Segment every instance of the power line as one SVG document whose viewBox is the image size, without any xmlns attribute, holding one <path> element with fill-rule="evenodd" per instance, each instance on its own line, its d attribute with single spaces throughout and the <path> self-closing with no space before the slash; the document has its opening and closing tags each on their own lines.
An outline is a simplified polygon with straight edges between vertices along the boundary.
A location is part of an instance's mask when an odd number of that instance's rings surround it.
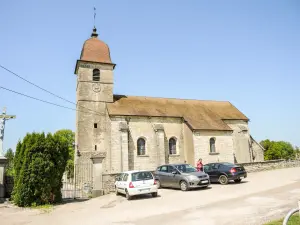
<svg viewBox="0 0 300 225">
<path fill-rule="evenodd" d="M 72 104 L 77 105 L 76 103 L 68 100 L 53 93 L 41 87 L 26 79 L 10 70 L 5 67 L 1 65 L 0 66 L 1 68 L 5 70 L 19 78 L 28 83 L 46 92 L 60 99 Z M 83 106 L 78 106 L 84 108 L 88 110 L 92 111 L 96 113 L 100 113 L 98 112 L 93 110 L 85 107 Z"/>
<path fill-rule="evenodd" d="M 51 102 L 37 98 L 21 93 L 7 88 L 0 86 L 0 88 L 10 92 L 12 92 L 16 94 L 21 95 L 25 97 L 29 98 L 45 103 L 53 105 L 59 107 L 72 110 L 75 111 L 77 111 L 85 113 L 90 113 L 92 112 L 87 112 L 83 111 L 68 107 L 61 105 Z M 98 112 L 97 115 L 100 115 Z"/>
</svg>

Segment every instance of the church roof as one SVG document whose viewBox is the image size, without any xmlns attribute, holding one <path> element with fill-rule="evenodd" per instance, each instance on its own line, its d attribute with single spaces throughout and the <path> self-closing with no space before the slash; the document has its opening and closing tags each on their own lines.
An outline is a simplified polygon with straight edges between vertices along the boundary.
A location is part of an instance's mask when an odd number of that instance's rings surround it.
<svg viewBox="0 0 300 225">
<path fill-rule="evenodd" d="M 83 46 L 80 59 L 81 60 L 93 62 L 104 63 L 111 63 L 110 52 L 108 45 L 106 44 L 102 41 L 98 39 L 98 35 L 96 32 L 96 28 L 94 28 L 90 39 L 86 40 Z"/>
<path fill-rule="evenodd" d="M 178 99 L 164 98 L 146 97 L 114 95 L 114 102 L 108 104 L 108 111 L 110 116 L 140 116 L 163 117 L 177 117 L 182 118 L 195 130 L 233 130 L 222 120 L 249 120 L 247 117 L 228 101 L 216 101 L 194 100 Z"/>
</svg>

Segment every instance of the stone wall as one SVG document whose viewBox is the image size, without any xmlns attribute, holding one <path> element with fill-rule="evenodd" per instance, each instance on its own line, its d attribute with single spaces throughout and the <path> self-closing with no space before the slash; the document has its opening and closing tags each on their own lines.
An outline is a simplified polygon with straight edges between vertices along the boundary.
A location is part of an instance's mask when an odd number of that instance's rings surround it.
<svg viewBox="0 0 300 225">
<path fill-rule="evenodd" d="M 234 162 L 233 151 L 233 144 L 232 133 L 229 131 L 198 131 L 193 133 L 194 151 L 194 162 L 190 164 L 195 166 L 199 158 L 202 158 L 203 163 L 206 164 L 206 163 L 219 162 L 225 161 L 226 162 Z M 215 148 L 216 152 L 214 153 L 210 153 L 210 138 L 214 138 L 215 140 Z"/>
<path fill-rule="evenodd" d="M 78 149 L 82 154 L 86 153 L 90 154 L 99 152 L 106 153 L 106 157 L 103 163 L 103 170 L 111 173 L 110 157 L 111 141 L 111 122 L 108 113 L 106 103 L 113 101 L 113 65 L 97 63 L 90 63 L 79 61 L 76 69 L 77 79 L 76 99 L 77 103 L 76 122 L 76 128 L 75 141 Z M 92 77 L 94 68 L 100 69 L 100 81 L 93 81 Z M 82 157 L 78 157 L 75 154 L 75 163 L 87 163 L 90 159 Z"/>
<path fill-rule="evenodd" d="M 237 165 L 242 165 L 246 170 L 249 173 L 263 171 L 276 169 L 287 168 L 296 167 L 300 167 L 300 160 L 271 160 L 267 161 L 259 162 L 245 163 L 241 163 Z"/>
<path fill-rule="evenodd" d="M 263 147 L 257 142 L 255 140 L 252 136 L 250 136 L 251 138 L 250 140 L 251 144 L 251 148 L 253 156 L 254 163 L 255 162 L 260 162 L 264 161 L 264 151 L 265 151 Z"/>
<path fill-rule="evenodd" d="M 155 170 L 157 166 L 167 163 L 175 163 L 184 162 L 185 158 L 184 145 L 184 141 L 183 123 L 182 119 L 178 118 L 145 117 L 139 116 L 125 117 L 123 116 L 115 116 L 111 118 L 111 174 L 118 173 L 125 170 L 120 168 L 125 168 L 125 164 L 130 171 L 134 169 L 139 170 Z M 127 146 L 121 146 L 121 142 L 126 139 L 121 138 L 121 133 L 119 126 L 121 122 L 127 123 L 129 130 L 127 138 L 128 138 L 128 160 L 125 155 L 123 158 L 120 150 Z M 137 155 L 137 140 L 140 138 L 144 138 L 146 142 L 146 155 Z M 171 137 L 176 138 L 176 146 L 177 154 L 169 156 L 169 146 L 168 142 Z M 160 124 L 163 130 L 155 131 L 155 126 Z M 104 171 L 108 173 L 110 172 Z"/>
<path fill-rule="evenodd" d="M 235 159 L 237 163 L 243 163 L 250 162 L 252 161 L 252 157 L 251 152 L 249 147 L 250 135 L 249 129 L 247 121 L 239 120 L 224 120 L 224 121 L 233 131 L 232 135 L 233 141 L 233 147 L 235 155 Z"/>
<path fill-rule="evenodd" d="M 115 190 L 115 184 L 116 178 L 119 174 L 120 173 L 115 173 L 113 174 L 103 174 L 102 176 L 103 188 L 104 194 L 106 194 L 110 192 L 114 192 Z"/>
</svg>

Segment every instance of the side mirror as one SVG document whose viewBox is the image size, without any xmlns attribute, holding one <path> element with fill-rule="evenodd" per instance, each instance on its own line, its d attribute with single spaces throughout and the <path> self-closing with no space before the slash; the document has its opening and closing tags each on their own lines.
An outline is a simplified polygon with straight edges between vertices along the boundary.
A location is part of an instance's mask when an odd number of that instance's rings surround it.
<svg viewBox="0 0 300 225">
<path fill-rule="evenodd" d="M 173 175 L 177 174 L 177 171 L 173 170 L 175 171 L 172 171 L 172 174 L 175 174 Z"/>
</svg>

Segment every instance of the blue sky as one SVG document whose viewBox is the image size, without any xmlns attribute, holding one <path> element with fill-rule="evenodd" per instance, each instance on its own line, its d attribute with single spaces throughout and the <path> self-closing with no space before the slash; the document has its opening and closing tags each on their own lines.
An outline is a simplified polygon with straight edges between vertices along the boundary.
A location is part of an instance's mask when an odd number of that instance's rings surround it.
<svg viewBox="0 0 300 225">
<path fill-rule="evenodd" d="M 136 0 L 126 1 L 117 0 L 103 1 L 36 1 L 1 1 L 0 14 L 0 64 L 31 81 L 65 98 L 75 102 L 76 77 L 73 72 L 84 41 L 89 38 L 93 27 L 93 6 L 97 8 L 96 25 L 100 38 L 110 46 L 112 60 L 116 65 L 114 94 L 120 94 L 208 100 L 228 100 L 250 118 L 250 133 L 259 141 L 263 139 L 284 140 L 300 147 L 299 128 L 300 96 L 299 92 L 300 72 L 300 1 L 294 0 L 277 1 L 271 0 L 233 1 L 206 1 L 194 0 L 184 1 L 166 0 L 140 1 Z M 10 147 L 14 149 L 18 139 L 23 138 L 27 132 L 39 131 L 52 132 L 64 128 L 75 129 L 75 112 L 38 102 L 0 89 L 0 107 L 6 106 L 9 114 L 15 114 L 17 118 L 6 123 L 4 150 Z M 74 106 L 31 86 L 0 68 L 0 85 L 23 93 L 70 107 Z"/>
</svg>

